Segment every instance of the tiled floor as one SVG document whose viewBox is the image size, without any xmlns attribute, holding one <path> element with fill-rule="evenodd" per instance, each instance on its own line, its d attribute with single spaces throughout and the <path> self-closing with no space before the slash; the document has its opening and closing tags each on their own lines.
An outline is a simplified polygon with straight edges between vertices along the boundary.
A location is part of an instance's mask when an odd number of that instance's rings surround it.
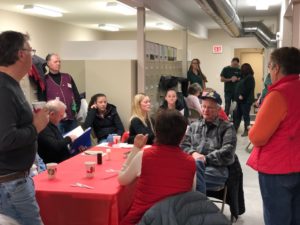
<svg viewBox="0 0 300 225">
<path fill-rule="evenodd" d="M 236 223 L 233 223 L 233 225 L 264 225 L 263 216 L 262 202 L 260 192 L 258 181 L 258 173 L 245 164 L 250 154 L 246 152 L 245 149 L 248 143 L 248 137 L 241 137 L 241 133 L 243 132 L 242 126 L 241 126 L 237 135 L 238 137 L 238 142 L 236 152 L 238 156 L 243 170 L 244 180 L 243 179 L 244 185 L 244 190 L 245 200 L 246 212 L 242 215 L 241 215 Z M 229 219 L 230 217 L 229 205 L 226 205 L 224 213 Z"/>
</svg>

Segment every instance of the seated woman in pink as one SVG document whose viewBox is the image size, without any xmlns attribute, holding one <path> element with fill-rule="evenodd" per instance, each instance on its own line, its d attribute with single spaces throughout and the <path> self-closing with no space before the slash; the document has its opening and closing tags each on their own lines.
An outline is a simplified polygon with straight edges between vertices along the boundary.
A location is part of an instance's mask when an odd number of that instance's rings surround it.
<svg viewBox="0 0 300 225">
<path fill-rule="evenodd" d="M 147 136 L 139 134 L 135 137 L 134 146 L 129 155 L 127 160 L 124 164 L 118 178 L 121 185 L 126 185 L 138 178 L 136 188 L 134 199 L 129 212 L 121 222 L 121 225 L 132 225 L 137 224 L 147 210 L 157 202 L 167 197 L 181 193 L 191 191 L 195 184 L 195 177 L 196 167 L 195 160 L 181 149 L 179 145 L 185 133 L 187 125 L 186 119 L 176 110 L 171 110 L 167 109 L 162 111 L 157 115 L 155 131 L 156 135 L 155 144 L 151 147 L 141 151 L 147 140 Z"/>
<path fill-rule="evenodd" d="M 185 98 L 186 103 L 188 108 L 196 110 L 199 114 L 201 117 L 202 113 L 201 108 L 201 103 L 199 99 L 199 95 L 200 97 L 203 93 L 208 92 L 215 91 L 211 88 L 205 88 L 202 94 L 202 89 L 199 84 L 195 83 L 191 85 L 190 85 L 188 89 L 188 94 L 189 94 L 187 98 Z M 220 118 L 225 121 L 229 121 L 228 117 L 224 111 L 225 110 L 221 107 L 220 111 L 219 112 L 219 118 Z"/>
<path fill-rule="evenodd" d="M 194 83 L 190 85 L 188 89 L 188 95 L 185 99 L 188 109 L 192 109 L 198 112 L 200 116 L 202 115 L 201 106 L 199 98 L 200 95 L 201 97 L 202 90 L 201 86 L 197 83 Z"/>
</svg>

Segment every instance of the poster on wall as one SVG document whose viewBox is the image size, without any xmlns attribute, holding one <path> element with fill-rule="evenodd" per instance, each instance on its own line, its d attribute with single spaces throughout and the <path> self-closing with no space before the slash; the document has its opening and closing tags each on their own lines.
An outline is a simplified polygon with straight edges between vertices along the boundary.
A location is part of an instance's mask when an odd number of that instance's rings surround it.
<svg viewBox="0 0 300 225">
<path fill-rule="evenodd" d="M 213 49 L 211 50 L 213 50 L 213 54 L 222 54 L 222 45 L 213 45 Z"/>
</svg>

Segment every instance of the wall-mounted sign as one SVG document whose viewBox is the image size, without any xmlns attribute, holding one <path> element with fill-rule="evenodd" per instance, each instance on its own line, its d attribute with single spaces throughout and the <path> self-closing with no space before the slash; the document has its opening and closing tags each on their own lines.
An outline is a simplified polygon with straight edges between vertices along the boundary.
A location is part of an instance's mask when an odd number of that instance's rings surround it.
<svg viewBox="0 0 300 225">
<path fill-rule="evenodd" d="M 213 45 L 213 53 L 216 54 L 221 54 L 222 52 L 222 45 Z"/>
</svg>

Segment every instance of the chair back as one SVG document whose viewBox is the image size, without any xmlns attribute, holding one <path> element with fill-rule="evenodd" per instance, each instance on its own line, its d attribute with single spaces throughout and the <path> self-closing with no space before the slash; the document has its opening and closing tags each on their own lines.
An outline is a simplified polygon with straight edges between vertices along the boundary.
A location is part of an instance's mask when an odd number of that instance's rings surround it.
<svg viewBox="0 0 300 225">
<path fill-rule="evenodd" d="M 188 225 L 192 224 L 207 225 L 231 225 L 230 221 L 220 212 L 217 206 L 207 199 L 205 195 L 199 192 L 195 192 L 191 191 L 191 192 L 182 193 L 174 196 L 169 197 L 157 203 L 148 210 L 146 212 L 138 224 L 139 225 Z"/>
</svg>

